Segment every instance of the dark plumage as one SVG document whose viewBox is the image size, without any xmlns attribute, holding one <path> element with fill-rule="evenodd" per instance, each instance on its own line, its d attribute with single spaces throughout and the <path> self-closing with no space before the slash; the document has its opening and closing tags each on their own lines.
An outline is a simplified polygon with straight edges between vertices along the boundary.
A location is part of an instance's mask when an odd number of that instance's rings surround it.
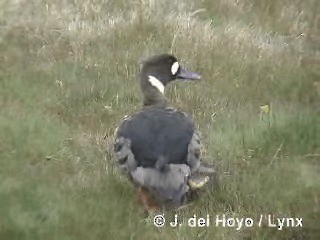
<svg viewBox="0 0 320 240">
<path fill-rule="evenodd" d="M 144 98 L 142 110 L 123 120 L 116 133 L 116 138 L 114 148 L 117 155 L 119 165 L 128 175 L 133 182 L 144 189 L 142 192 L 150 191 L 157 199 L 170 200 L 178 204 L 183 203 L 187 194 L 192 186 L 197 186 L 197 182 L 188 182 L 193 172 L 197 172 L 200 166 L 200 141 L 193 122 L 192 118 L 185 114 L 174 109 L 167 107 L 164 95 L 164 87 L 170 82 L 176 79 L 187 80 L 195 80 L 200 79 L 199 75 L 195 73 L 187 71 L 180 66 L 174 56 L 167 54 L 162 54 L 150 58 L 142 63 L 140 78 L 140 85 Z"/>
<path fill-rule="evenodd" d="M 123 122 L 123 123 L 119 129 L 117 135 L 131 140 L 131 149 L 139 166 L 146 167 L 155 167 L 157 162 L 158 167 L 162 168 L 164 164 L 169 163 L 181 164 L 186 162 L 188 151 L 188 144 L 190 143 L 194 130 L 194 125 L 191 119 L 184 114 L 175 110 L 155 107 L 147 107 L 140 112 L 135 114 L 129 119 Z"/>
</svg>

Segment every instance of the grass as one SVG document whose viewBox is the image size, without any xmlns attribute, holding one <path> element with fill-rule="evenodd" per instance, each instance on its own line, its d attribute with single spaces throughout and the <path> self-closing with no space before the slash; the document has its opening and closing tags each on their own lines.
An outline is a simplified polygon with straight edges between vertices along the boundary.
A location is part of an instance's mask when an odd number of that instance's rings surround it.
<svg viewBox="0 0 320 240">
<path fill-rule="evenodd" d="M 19 0 L 0 2 L 0 239 L 319 239 L 320 194 L 320 119 L 319 115 L 320 73 L 320 35 L 319 0 L 275 1 L 277 0 L 247 1 L 208 0 L 179 2 L 142 0 L 138 1 L 32 1 Z M 202 135 L 204 159 L 217 165 L 221 183 L 219 188 L 209 190 L 189 208 L 179 212 L 179 217 L 184 223 L 195 214 L 202 216 L 210 215 L 212 225 L 207 228 L 192 228 L 185 225 L 179 228 L 166 227 L 158 229 L 146 221 L 130 183 L 123 178 L 114 167 L 114 159 L 110 150 L 114 131 L 122 117 L 141 108 L 141 98 L 138 82 L 139 62 L 150 55 L 170 51 L 180 59 L 182 64 L 203 75 L 203 81 L 193 84 L 173 83 L 165 92 L 172 106 L 192 114 Z M 278 230 L 267 226 L 236 229 L 213 225 L 216 214 L 224 214 L 228 217 L 251 218 L 257 223 L 260 215 L 273 214 L 278 217 L 303 217 L 303 227 Z M 170 220 L 175 213 L 169 212 L 165 214 Z M 271 111 L 260 109 L 267 104 Z"/>
</svg>

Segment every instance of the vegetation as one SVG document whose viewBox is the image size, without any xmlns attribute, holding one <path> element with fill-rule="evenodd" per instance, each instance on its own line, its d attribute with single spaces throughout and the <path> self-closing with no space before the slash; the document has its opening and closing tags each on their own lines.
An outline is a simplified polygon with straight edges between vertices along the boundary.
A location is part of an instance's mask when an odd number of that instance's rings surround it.
<svg viewBox="0 0 320 240">
<path fill-rule="evenodd" d="M 135 1 L 79 0 L 34 0 L 3 0 L 0 6 L 0 239 L 319 239 L 320 199 L 320 121 L 319 112 L 320 76 L 320 2 L 316 0 L 254 0 L 232 1 L 228 0 L 170 1 L 139 0 Z M 158 228 L 146 221 L 131 184 L 118 173 L 110 150 L 115 129 L 124 115 L 130 114 L 141 107 L 141 97 L 138 82 L 139 62 L 149 56 L 164 52 L 174 53 L 184 65 L 204 75 L 202 82 L 186 84 L 177 82 L 169 86 L 166 93 L 171 105 L 192 114 L 202 134 L 204 160 L 215 164 L 220 174 L 220 187 L 209 190 L 191 206 L 177 213 L 184 223 L 194 215 L 211 217 L 211 227 L 195 228 L 184 226 L 176 228 L 168 227 Z M 267 225 L 257 226 L 259 214 L 303 218 L 303 227 L 287 227 L 280 231 Z M 240 228 L 214 226 L 215 215 L 252 219 L 255 226 Z M 172 219 L 174 212 L 164 215 Z"/>
</svg>

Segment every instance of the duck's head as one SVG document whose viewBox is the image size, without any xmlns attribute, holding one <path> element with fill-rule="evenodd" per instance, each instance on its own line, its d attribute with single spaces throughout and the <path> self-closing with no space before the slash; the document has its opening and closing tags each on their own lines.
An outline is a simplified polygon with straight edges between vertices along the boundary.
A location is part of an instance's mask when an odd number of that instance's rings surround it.
<svg viewBox="0 0 320 240">
<path fill-rule="evenodd" d="M 141 87 L 144 97 L 144 105 L 147 106 L 153 105 L 158 106 L 166 106 L 166 101 L 164 95 L 164 89 L 166 85 L 170 82 L 178 79 L 184 81 L 197 80 L 201 78 L 200 75 L 194 72 L 188 71 L 181 66 L 178 61 L 173 55 L 167 54 L 163 54 L 161 55 L 157 55 L 150 58 L 143 62 L 141 71 L 140 80 Z"/>
</svg>

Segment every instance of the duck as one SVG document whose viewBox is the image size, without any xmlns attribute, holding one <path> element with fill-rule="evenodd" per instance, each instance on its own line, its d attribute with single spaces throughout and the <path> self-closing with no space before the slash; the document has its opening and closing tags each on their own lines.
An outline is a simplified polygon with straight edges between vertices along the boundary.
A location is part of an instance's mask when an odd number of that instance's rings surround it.
<svg viewBox="0 0 320 240">
<path fill-rule="evenodd" d="M 139 199 L 143 206 L 145 211 L 154 210 L 159 210 L 164 203 L 172 203 L 176 206 L 181 206 L 187 202 L 191 192 L 198 189 L 202 188 L 210 179 L 209 175 L 215 172 L 215 170 L 202 164 L 201 155 L 201 147 L 199 134 L 195 127 L 195 123 L 190 115 L 168 106 L 167 100 L 164 94 L 165 87 L 176 79 L 185 82 L 201 80 L 201 77 L 198 73 L 190 71 L 182 67 L 175 56 L 168 54 L 161 54 L 153 56 L 142 62 L 142 67 L 140 73 L 140 86 L 143 97 L 143 107 L 137 112 L 125 117 L 121 122 L 115 133 L 114 150 L 119 167 L 137 189 Z M 195 176 L 199 176 L 198 172 L 206 174 L 200 178 Z"/>
</svg>

